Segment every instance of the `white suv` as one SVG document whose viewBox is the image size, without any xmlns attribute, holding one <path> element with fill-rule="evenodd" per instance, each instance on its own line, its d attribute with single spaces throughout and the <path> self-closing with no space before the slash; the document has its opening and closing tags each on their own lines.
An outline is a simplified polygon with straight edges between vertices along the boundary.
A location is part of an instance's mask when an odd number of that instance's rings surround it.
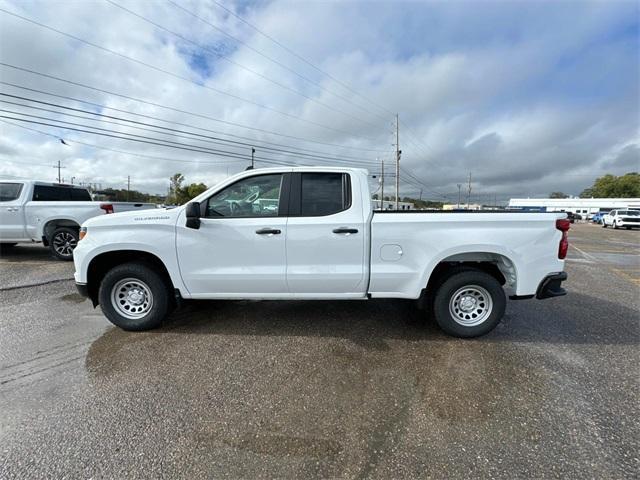
<svg viewBox="0 0 640 480">
<path fill-rule="evenodd" d="M 640 210 L 613 210 L 602 217 L 602 222 L 603 228 L 610 226 L 615 229 L 622 228 L 630 229 L 633 228 L 640 228 Z"/>
</svg>

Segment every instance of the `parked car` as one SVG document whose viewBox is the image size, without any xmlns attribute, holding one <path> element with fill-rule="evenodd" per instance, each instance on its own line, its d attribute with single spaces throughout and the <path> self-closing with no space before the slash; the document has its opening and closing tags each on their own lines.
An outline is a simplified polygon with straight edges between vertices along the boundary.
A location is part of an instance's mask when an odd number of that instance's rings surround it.
<svg viewBox="0 0 640 480">
<path fill-rule="evenodd" d="M 605 214 L 607 212 L 596 212 L 591 218 L 591 220 L 593 223 L 600 224 L 602 223 L 602 218 Z"/>
<path fill-rule="evenodd" d="M 602 222 L 603 228 L 610 226 L 615 229 L 622 228 L 630 229 L 633 228 L 640 228 L 640 211 L 636 210 L 613 210 L 602 216 Z"/>
<path fill-rule="evenodd" d="M 99 304 L 109 321 L 126 330 L 144 330 L 159 327 L 172 308 L 184 299 L 338 300 L 380 298 L 418 299 L 418 304 L 432 313 L 442 329 L 453 336 L 474 337 L 491 331 L 504 315 L 507 288 L 512 299 L 547 298 L 567 294 L 560 284 L 568 277 L 564 271 L 569 223 L 564 213 L 469 212 L 373 211 L 366 170 L 361 169 L 296 167 L 244 171 L 207 190 L 186 205 L 173 209 L 92 218 L 82 225 L 79 244 L 74 254 L 75 279 L 79 292 Z M 264 208 L 264 197 L 276 200 L 279 209 Z"/>
<path fill-rule="evenodd" d="M 579 214 L 571 212 L 566 212 L 567 218 L 569 219 L 570 223 L 575 223 L 576 220 L 582 220 L 582 216 Z"/>
<path fill-rule="evenodd" d="M 32 181 L 21 181 L 9 180 L 0 182 L 0 246 L 6 247 L 28 242 L 41 242 L 50 248 L 51 252 L 57 259 L 72 260 L 73 251 L 77 244 L 80 226 L 87 219 L 100 215 L 133 210 L 141 210 L 155 208 L 155 204 L 126 202 L 93 202 L 87 188 L 78 186 Z"/>
</svg>

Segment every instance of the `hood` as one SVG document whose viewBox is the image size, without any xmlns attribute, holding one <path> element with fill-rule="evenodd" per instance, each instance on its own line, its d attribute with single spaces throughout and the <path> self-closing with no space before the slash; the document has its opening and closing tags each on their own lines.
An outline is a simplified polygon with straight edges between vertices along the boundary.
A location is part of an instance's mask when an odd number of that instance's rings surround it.
<svg viewBox="0 0 640 480">
<path fill-rule="evenodd" d="M 109 214 L 100 215 L 89 219 L 81 225 L 84 227 L 116 226 L 146 224 L 174 224 L 183 207 L 170 209 L 150 209 Z"/>
</svg>

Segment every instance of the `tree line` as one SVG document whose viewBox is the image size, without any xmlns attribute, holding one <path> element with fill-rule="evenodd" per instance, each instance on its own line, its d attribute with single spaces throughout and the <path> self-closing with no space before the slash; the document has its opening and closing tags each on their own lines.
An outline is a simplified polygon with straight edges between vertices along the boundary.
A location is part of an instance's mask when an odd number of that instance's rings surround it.
<svg viewBox="0 0 640 480">
<path fill-rule="evenodd" d="M 595 180 L 592 186 L 585 189 L 579 194 L 580 198 L 640 198 L 640 174 L 636 172 L 631 172 L 620 176 L 609 174 L 599 177 Z M 552 192 L 548 198 L 569 198 L 569 195 L 562 192 Z"/>
</svg>

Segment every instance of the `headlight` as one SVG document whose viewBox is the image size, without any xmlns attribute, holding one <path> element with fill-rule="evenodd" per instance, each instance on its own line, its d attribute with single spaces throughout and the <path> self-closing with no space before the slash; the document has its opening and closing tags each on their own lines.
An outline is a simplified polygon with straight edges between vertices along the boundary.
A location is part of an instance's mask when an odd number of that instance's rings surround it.
<svg viewBox="0 0 640 480">
<path fill-rule="evenodd" d="M 80 241 L 86 236 L 87 232 L 87 227 L 81 227 L 79 233 L 79 241 Z"/>
</svg>

